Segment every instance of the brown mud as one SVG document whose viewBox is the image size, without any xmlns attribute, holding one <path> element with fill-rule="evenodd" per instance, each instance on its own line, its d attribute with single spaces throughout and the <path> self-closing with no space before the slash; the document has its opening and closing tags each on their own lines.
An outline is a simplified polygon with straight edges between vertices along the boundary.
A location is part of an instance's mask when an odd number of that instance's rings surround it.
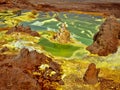
<svg viewBox="0 0 120 90">
<path fill-rule="evenodd" d="M 38 0 L 37 2 L 34 0 L 0 0 L 0 8 L 1 10 L 6 9 L 16 9 L 14 8 L 21 9 L 35 10 L 44 11 L 77 11 L 92 12 L 103 13 L 105 16 L 114 15 L 117 17 L 120 17 L 120 3 L 115 1 L 113 2 L 105 2 L 107 1 L 101 2 L 96 2 L 98 1 L 92 2 L 86 2 L 88 1 L 84 2 L 85 1 L 78 2 L 80 1 L 76 2 L 72 2 L 66 1 L 67 2 L 61 1 L 58 2 L 58 1 L 55 2 L 54 0 L 46 1 L 42 0 L 44 1 Z"/>
<path fill-rule="evenodd" d="M 18 55 L 8 55 L 0 54 L 0 81 L 1 79 L 0 86 L 0 90 L 33 90 L 56 90 L 56 89 L 59 85 L 60 84 L 64 84 L 64 83 L 61 79 L 61 72 L 60 65 L 52 60 L 52 59 L 48 57 L 43 54 L 40 54 L 35 51 L 33 51 L 29 52 L 26 48 L 22 49 Z M 41 68 L 39 68 L 43 66 L 41 65 L 47 65 L 47 67 Z M 52 73 L 53 72 L 55 73 Z"/>
</svg>

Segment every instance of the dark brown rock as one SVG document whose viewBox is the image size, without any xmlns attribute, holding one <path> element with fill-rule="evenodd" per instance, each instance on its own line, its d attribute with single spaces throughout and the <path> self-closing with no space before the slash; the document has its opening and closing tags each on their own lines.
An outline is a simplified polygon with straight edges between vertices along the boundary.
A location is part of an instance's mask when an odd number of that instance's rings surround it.
<svg viewBox="0 0 120 90">
<path fill-rule="evenodd" d="M 88 69 L 87 69 L 83 78 L 83 81 L 84 79 L 85 83 L 90 84 L 94 84 L 98 83 L 98 75 L 100 71 L 100 69 L 96 69 L 96 65 L 93 63 L 91 63 L 88 67 Z"/>
<path fill-rule="evenodd" d="M 6 4 L 6 0 L 0 0 L 0 4 Z"/>
<path fill-rule="evenodd" d="M 99 32 L 97 32 L 94 36 L 93 40 L 94 40 L 93 44 L 87 47 L 87 51 L 88 50 L 93 54 L 97 54 L 101 56 L 107 56 L 109 54 L 115 53 L 117 51 L 119 43 L 119 38 L 120 28 L 120 24 L 114 16 L 109 16 L 111 17 L 108 17 L 105 21 L 100 27 Z"/>
<path fill-rule="evenodd" d="M 61 71 L 60 70 L 60 65 L 58 63 L 54 62 L 50 62 L 49 64 L 51 69 L 57 72 Z"/>
<path fill-rule="evenodd" d="M 40 37 L 39 33 L 35 31 L 33 31 L 29 34 L 32 36 L 35 36 Z"/>
<path fill-rule="evenodd" d="M 14 32 L 22 32 L 30 34 L 32 36 L 40 37 L 39 33 L 35 31 L 32 31 L 30 27 L 29 26 L 27 27 L 20 26 L 16 26 L 12 28 L 7 31 L 6 34 L 10 34 Z"/>
<path fill-rule="evenodd" d="M 10 48 L 5 47 L 3 47 L 0 51 L 2 53 L 10 50 L 8 49 Z"/>
</svg>

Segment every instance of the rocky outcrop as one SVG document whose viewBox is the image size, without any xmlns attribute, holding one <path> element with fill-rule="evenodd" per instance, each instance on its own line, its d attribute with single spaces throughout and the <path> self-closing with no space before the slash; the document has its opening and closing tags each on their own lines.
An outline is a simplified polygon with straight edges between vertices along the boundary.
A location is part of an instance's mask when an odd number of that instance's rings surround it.
<svg viewBox="0 0 120 90">
<path fill-rule="evenodd" d="M 20 26 L 16 26 L 12 28 L 7 31 L 6 34 L 10 34 L 14 32 L 22 32 L 30 34 L 31 36 L 35 36 L 40 37 L 39 33 L 35 31 L 32 31 L 30 27 L 29 26 L 27 27 Z"/>
<path fill-rule="evenodd" d="M 120 31 L 120 24 L 114 16 L 109 16 L 111 17 L 108 17 L 105 21 L 100 27 L 99 32 L 97 32 L 94 36 L 93 40 L 94 40 L 93 44 L 87 47 L 87 51 L 88 50 L 93 54 L 97 54 L 101 56 L 107 56 L 109 54 L 115 53 L 117 51 L 119 43 Z"/>
<path fill-rule="evenodd" d="M 59 84 L 64 84 L 64 83 L 61 78 L 61 71 L 62 71 L 59 64 L 55 62 L 50 58 L 44 55 L 45 54 L 40 54 L 35 51 L 33 51 L 29 52 L 28 49 L 24 49 L 26 48 L 22 49 L 18 55 L 0 55 L 0 81 L 1 79 L 0 88 L 2 90 L 16 90 L 17 87 L 17 90 L 56 90 L 57 86 L 59 86 Z"/>
<path fill-rule="evenodd" d="M 88 67 L 88 69 L 87 69 L 83 78 L 83 81 L 84 79 L 85 83 L 90 84 L 94 84 L 98 83 L 98 75 L 100 71 L 99 67 L 98 69 L 97 69 L 95 64 L 93 63 L 91 63 Z"/>
</svg>

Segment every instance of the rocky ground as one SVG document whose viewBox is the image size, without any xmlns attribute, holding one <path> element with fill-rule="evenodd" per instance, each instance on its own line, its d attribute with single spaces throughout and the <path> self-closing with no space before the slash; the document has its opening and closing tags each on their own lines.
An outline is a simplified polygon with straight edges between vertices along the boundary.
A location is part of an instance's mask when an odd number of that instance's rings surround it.
<svg viewBox="0 0 120 90">
<path fill-rule="evenodd" d="M 43 1 L 39 0 L 37 1 L 31 0 L 1 0 L 0 3 L 0 8 L 3 9 L 10 9 L 14 8 L 25 9 L 31 9 L 45 11 L 72 11 L 70 10 L 75 11 L 80 11 L 93 12 L 97 12 L 104 13 L 106 15 L 112 15 L 110 14 L 117 16 L 115 17 L 120 17 L 120 13 L 119 15 L 120 9 L 120 5 L 119 1 L 108 1 L 104 0 L 100 1 L 92 1 L 92 2 L 88 0 L 89 1 L 85 0 L 87 1 L 77 1 L 79 0 L 73 1 L 74 0 L 62 1 L 63 0 L 59 1 L 55 0 L 56 1 L 52 0 L 41 0 Z"/>
<path fill-rule="evenodd" d="M 29 52 L 26 48 L 22 49 L 18 55 L 10 55 L 0 54 L 0 79 L 2 82 L 0 84 L 0 90 L 33 90 L 56 90 L 56 89 L 59 85 L 64 84 L 64 83 L 61 78 L 61 71 L 62 71 L 59 64 L 55 62 L 50 58 L 44 55 L 45 54 L 40 54 L 35 51 Z"/>
</svg>

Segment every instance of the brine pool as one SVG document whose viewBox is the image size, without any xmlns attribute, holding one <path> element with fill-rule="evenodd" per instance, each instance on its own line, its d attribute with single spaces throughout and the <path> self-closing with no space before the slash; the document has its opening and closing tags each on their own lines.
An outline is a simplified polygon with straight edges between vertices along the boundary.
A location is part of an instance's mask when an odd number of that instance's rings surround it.
<svg viewBox="0 0 120 90">
<path fill-rule="evenodd" d="M 102 22 L 102 17 L 98 16 L 94 16 L 82 14 L 69 13 L 65 12 L 59 12 L 61 13 L 53 12 L 49 12 L 43 13 L 45 12 L 40 12 L 38 18 L 35 20 L 31 22 L 23 22 L 22 24 L 25 26 L 30 26 L 33 30 L 37 30 L 42 31 L 42 30 L 46 30 L 50 31 L 48 30 L 58 31 L 59 27 L 60 26 L 62 22 L 66 23 L 68 27 L 67 28 L 70 32 L 72 37 L 76 38 L 76 39 L 84 44 L 88 45 L 91 44 L 93 35 L 94 35 L 94 32 L 95 34 L 99 26 Z M 57 20 L 58 19 L 60 20 Z"/>
<path fill-rule="evenodd" d="M 29 20 L 29 17 L 27 21 L 26 18 L 27 17 L 21 17 L 24 16 L 26 14 L 30 15 L 30 13 L 26 11 L 28 10 L 23 10 L 21 14 L 21 16 L 18 16 L 10 12 L 4 12 L 0 13 L 0 23 L 2 23 L 4 21 L 9 21 L 5 23 L 12 26 L 11 22 L 12 23 L 14 24 L 14 21 L 12 21 L 13 18 L 14 19 L 16 23 L 17 20 L 21 20 L 19 24 L 22 24 L 24 26 L 29 26 L 33 29 L 31 30 L 44 31 L 58 31 L 59 27 L 60 27 L 61 23 L 65 23 L 67 24 L 67 28 L 70 32 L 71 33 L 71 37 L 73 37 L 77 39 L 79 41 L 86 45 L 90 45 L 92 43 L 92 39 L 93 35 L 97 32 L 99 26 L 103 21 L 101 16 L 94 16 L 86 14 L 80 14 L 69 12 L 39 12 L 37 16 L 37 17 L 32 20 Z M 1 27 L 6 25 L 4 24 L 0 24 Z M 11 18 L 12 18 L 11 20 L 10 19 Z"/>
</svg>

